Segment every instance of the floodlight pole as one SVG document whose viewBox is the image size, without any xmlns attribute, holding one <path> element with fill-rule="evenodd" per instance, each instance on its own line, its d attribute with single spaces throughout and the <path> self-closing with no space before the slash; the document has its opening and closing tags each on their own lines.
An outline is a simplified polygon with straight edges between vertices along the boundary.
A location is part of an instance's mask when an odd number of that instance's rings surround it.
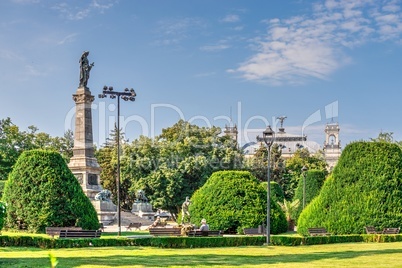
<svg viewBox="0 0 402 268">
<path fill-rule="evenodd" d="M 126 88 L 123 92 L 119 92 L 113 91 L 113 87 L 104 86 L 103 93 L 98 95 L 99 98 L 105 98 L 107 94 L 108 96 L 113 99 L 117 97 L 117 154 L 117 176 L 116 180 L 117 190 L 117 203 L 118 225 L 118 236 L 122 235 L 121 234 L 121 210 L 120 197 L 121 193 L 120 180 L 120 98 L 126 101 L 130 100 L 131 101 L 135 101 L 136 94 L 134 89 L 130 89 Z"/>
</svg>

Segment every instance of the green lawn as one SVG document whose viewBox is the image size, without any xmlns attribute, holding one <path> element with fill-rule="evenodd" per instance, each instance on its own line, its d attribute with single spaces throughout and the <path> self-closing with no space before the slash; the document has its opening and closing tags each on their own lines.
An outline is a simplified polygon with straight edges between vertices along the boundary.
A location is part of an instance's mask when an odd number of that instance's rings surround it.
<svg viewBox="0 0 402 268">
<path fill-rule="evenodd" d="M 59 260 L 58 268 L 67 267 L 189 267 L 388 267 L 402 267 L 402 241 L 394 243 L 350 243 L 307 246 L 287 247 L 274 246 L 223 248 L 183 249 L 165 249 L 145 247 L 84 248 L 76 249 L 65 249 L 43 250 L 35 248 L 0 248 L 0 267 L 50 267 L 49 252 Z"/>
</svg>

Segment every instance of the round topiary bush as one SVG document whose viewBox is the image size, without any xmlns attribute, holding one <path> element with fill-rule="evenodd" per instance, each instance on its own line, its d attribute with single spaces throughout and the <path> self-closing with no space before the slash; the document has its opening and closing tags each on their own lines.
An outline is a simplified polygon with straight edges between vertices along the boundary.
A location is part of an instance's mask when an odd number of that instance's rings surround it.
<svg viewBox="0 0 402 268">
<path fill-rule="evenodd" d="M 402 222 L 402 150 L 395 144 L 380 142 L 356 142 L 346 146 L 332 173 L 326 180 L 318 196 L 301 212 L 298 222 L 298 230 L 300 234 L 306 235 L 308 227 L 324 227 L 333 234 L 358 234 L 364 232 L 364 226 L 373 226 L 379 229 L 387 227 L 400 227 Z"/>
<path fill-rule="evenodd" d="M 306 206 L 318 195 L 324 182 L 326 174 L 323 170 L 308 170 L 305 174 L 305 202 Z M 296 189 L 294 198 L 293 199 L 294 203 L 297 199 L 299 201 L 297 207 L 294 211 L 293 215 L 291 215 L 293 219 L 297 221 L 298 218 L 303 209 L 303 186 L 304 180 L 303 175 L 299 178 L 298 186 Z"/>
<path fill-rule="evenodd" d="M 41 150 L 24 151 L 18 159 L 10 174 L 4 190 L 3 200 L 7 205 L 6 227 L 12 229 L 17 229 L 23 225 L 28 231 L 43 233 L 48 226 L 60 227 L 69 226 L 78 226 L 84 229 L 97 229 L 99 225 L 96 212 L 90 201 L 84 193 L 79 183 L 75 177 L 71 172 L 60 154 L 56 152 Z"/>
<path fill-rule="evenodd" d="M 201 219 L 206 218 L 211 230 L 221 230 L 242 233 L 243 228 L 253 228 L 266 224 L 266 215 L 267 191 L 255 177 L 250 172 L 244 171 L 220 171 L 212 174 L 205 184 L 192 195 L 191 202 L 189 209 L 192 223 L 199 225 Z M 284 214 L 281 210 L 276 202 L 271 202 L 271 233 L 275 234 L 287 231 L 287 223 Z"/>
</svg>

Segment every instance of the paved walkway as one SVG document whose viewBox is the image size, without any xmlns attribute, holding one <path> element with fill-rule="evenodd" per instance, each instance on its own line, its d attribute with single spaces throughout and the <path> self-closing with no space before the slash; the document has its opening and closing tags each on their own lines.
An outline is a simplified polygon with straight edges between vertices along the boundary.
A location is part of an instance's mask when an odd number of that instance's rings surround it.
<svg viewBox="0 0 402 268">
<path fill-rule="evenodd" d="M 118 232 L 118 228 L 119 229 L 117 224 L 113 224 L 115 225 L 109 225 L 105 226 L 104 232 Z M 121 232 L 125 232 L 126 230 L 126 225 L 121 225 L 120 230 L 121 228 Z M 149 225 L 145 225 L 140 227 L 140 230 L 145 230 L 147 229 Z M 134 228 L 130 231 L 135 231 L 138 230 Z"/>
</svg>

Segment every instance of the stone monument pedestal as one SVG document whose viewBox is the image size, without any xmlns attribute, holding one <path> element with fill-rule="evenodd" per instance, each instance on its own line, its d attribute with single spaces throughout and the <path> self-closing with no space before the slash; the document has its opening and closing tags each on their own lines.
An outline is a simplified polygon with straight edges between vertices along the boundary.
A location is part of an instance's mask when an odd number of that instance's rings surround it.
<svg viewBox="0 0 402 268">
<path fill-rule="evenodd" d="M 117 206 L 113 204 L 113 202 L 109 200 L 105 201 L 99 200 L 91 200 L 91 202 L 95 208 L 97 212 L 99 221 L 105 223 L 110 223 L 114 221 L 116 217 Z"/>
<path fill-rule="evenodd" d="M 152 210 L 152 206 L 150 203 L 138 202 L 133 203 L 133 204 L 131 212 L 135 215 L 141 217 L 141 218 L 145 218 L 150 220 L 154 220 L 154 217 L 156 213 Z"/>
</svg>

